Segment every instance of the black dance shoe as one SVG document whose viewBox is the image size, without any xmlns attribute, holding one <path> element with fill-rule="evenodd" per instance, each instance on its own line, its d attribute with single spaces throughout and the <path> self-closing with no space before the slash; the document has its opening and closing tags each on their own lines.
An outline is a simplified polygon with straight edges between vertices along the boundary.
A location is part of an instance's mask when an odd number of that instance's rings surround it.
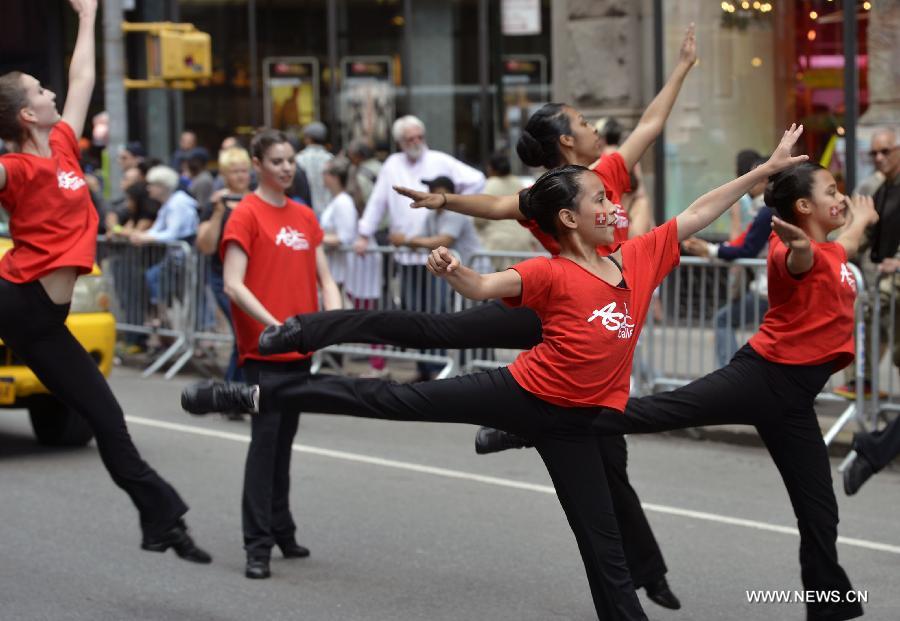
<svg viewBox="0 0 900 621">
<path fill-rule="evenodd" d="M 282 552 L 283 557 L 287 559 L 296 558 L 304 558 L 310 556 L 310 550 L 306 547 L 299 545 L 296 541 L 290 540 L 288 541 L 278 541 L 276 544 Z"/>
<path fill-rule="evenodd" d="M 181 400 L 182 408 L 189 413 L 197 415 L 212 413 L 254 413 L 256 409 L 253 398 L 255 386 L 239 383 L 227 383 L 210 380 L 204 380 L 190 385 L 182 391 Z"/>
<path fill-rule="evenodd" d="M 681 603 L 671 590 L 664 576 L 651 584 L 645 585 L 645 591 L 649 599 L 660 606 L 668 609 L 677 610 L 681 608 Z"/>
<path fill-rule="evenodd" d="M 140 546 L 143 550 L 163 553 L 171 547 L 179 557 L 188 561 L 201 564 L 209 564 L 212 560 L 211 555 L 197 546 L 187 531 L 187 528 L 183 520 L 179 520 L 172 528 L 156 538 L 144 538 Z"/>
<path fill-rule="evenodd" d="M 245 576 L 250 579 L 267 579 L 271 577 L 270 564 L 270 559 L 267 557 L 248 557 L 245 568 Z"/>
<path fill-rule="evenodd" d="M 481 427 L 476 431 L 475 446 L 476 454 L 487 454 L 512 449 L 529 448 L 534 445 L 521 437 L 511 433 L 488 427 Z"/>
<path fill-rule="evenodd" d="M 260 335 L 258 342 L 259 351 L 263 355 L 271 355 L 283 353 L 300 351 L 302 333 L 302 329 L 299 317 L 293 316 L 285 320 L 284 323 L 278 326 L 267 326 Z"/>
<path fill-rule="evenodd" d="M 851 465 L 844 470 L 843 475 L 843 485 L 846 496 L 851 496 L 857 493 L 862 486 L 874 473 L 874 469 L 870 462 L 859 453 L 851 464 Z"/>
</svg>

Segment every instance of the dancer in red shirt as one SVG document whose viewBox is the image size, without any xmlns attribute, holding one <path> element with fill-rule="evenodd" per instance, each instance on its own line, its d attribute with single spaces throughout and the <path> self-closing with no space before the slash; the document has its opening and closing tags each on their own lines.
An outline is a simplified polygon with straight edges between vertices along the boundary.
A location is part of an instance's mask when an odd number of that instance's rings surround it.
<svg viewBox="0 0 900 621">
<path fill-rule="evenodd" d="M 124 490 L 138 509 L 145 550 L 163 552 L 171 547 L 182 559 L 207 564 L 212 558 L 193 543 L 182 518 L 188 508 L 176 491 L 141 458 L 128 433 L 121 408 L 94 361 L 65 326 L 76 279 L 93 268 L 98 220 L 80 167 L 77 140 L 83 128 L 95 80 L 94 28 L 97 0 L 69 0 L 78 15 L 79 29 L 69 71 L 69 89 L 62 115 L 57 112 L 54 93 L 43 87 L 36 78 L 16 71 L 0 76 L 0 138 L 18 145 L 18 152 L 0 157 L 0 201 L 9 213 L 13 247 L 0 262 L 0 338 L 24 361 L 53 395 L 85 419 L 95 435 L 100 456 L 114 482 Z"/>
<path fill-rule="evenodd" d="M 236 336 L 240 364 L 247 382 L 258 383 L 263 373 L 290 373 L 294 378 L 308 377 L 311 355 L 292 352 L 270 355 L 259 353 L 258 341 L 263 329 L 299 312 L 311 312 L 318 309 L 320 287 L 325 309 L 340 309 L 341 295 L 331 276 L 322 244 L 323 233 L 311 208 L 286 198 L 285 192 L 292 185 L 296 167 L 293 148 L 284 132 L 268 129 L 257 132 L 250 145 L 259 184 L 254 192 L 245 196 L 234 209 L 222 236 L 220 251 L 223 258 L 224 288 L 232 303 L 232 320 Z M 299 410 L 291 410 L 253 419 L 245 469 L 242 503 L 243 536 L 247 559 L 245 574 L 250 579 L 270 578 L 271 549 L 276 544 L 286 558 L 301 558 L 309 555 L 309 550 L 295 541 L 296 526 L 291 513 L 289 498 L 292 446 L 299 422 Z"/>
<path fill-rule="evenodd" d="M 595 247 L 614 243 L 615 210 L 598 176 L 583 166 L 568 166 L 547 172 L 523 195 L 523 212 L 559 241 L 560 256 L 528 260 L 502 272 L 483 275 L 461 266 L 444 247 L 431 252 L 429 270 L 446 279 L 458 292 L 473 299 L 502 298 L 512 305 L 531 305 L 544 324 L 544 342 L 519 356 L 512 367 L 449 379 L 402 385 L 378 380 L 326 377 L 301 385 L 289 376 L 263 376 L 258 386 L 201 383 L 184 389 L 181 403 L 187 411 L 198 414 L 226 410 L 258 411 L 261 419 L 275 412 L 304 410 L 394 420 L 486 424 L 530 437 L 546 464 L 581 551 L 599 619 L 645 619 L 625 562 L 593 423 L 608 408 L 622 409 L 627 399 L 631 359 L 653 290 L 679 262 L 678 242 L 710 224 L 755 182 L 804 158 L 791 158 L 790 151 L 803 129 L 790 129 L 767 164 L 703 196 L 676 218 L 642 236 L 627 241 L 606 257 L 598 254 Z M 563 353 L 568 340 L 577 338 L 579 349 Z M 567 394 L 559 394 L 562 381 L 570 378 Z M 588 380 L 583 376 L 586 365 L 594 372 Z"/>
</svg>

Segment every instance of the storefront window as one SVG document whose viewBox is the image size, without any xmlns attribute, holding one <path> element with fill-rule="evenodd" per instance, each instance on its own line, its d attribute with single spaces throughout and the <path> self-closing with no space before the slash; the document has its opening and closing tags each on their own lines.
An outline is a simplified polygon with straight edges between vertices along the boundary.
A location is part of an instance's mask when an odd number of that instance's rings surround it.
<svg viewBox="0 0 900 621">
<path fill-rule="evenodd" d="M 791 121 L 805 124 L 802 148 L 812 159 L 830 167 L 839 178 L 843 176 L 842 141 L 844 119 L 843 74 L 844 63 L 840 3 L 827 0 L 791 2 L 752 2 L 737 0 L 719 3 L 692 0 L 664 4 L 666 74 L 677 60 L 678 45 L 688 22 L 696 21 L 700 64 L 690 75 L 666 129 L 666 217 L 672 217 L 705 192 L 736 176 L 736 153 L 750 148 L 767 156 Z M 860 94 L 861 112 L 867 106 L 865 31 L 865 20 L 861 20 L 859 35 Z M 711 230 L 727 235 L 729 226 L 727 214 Z"/>
</svg>

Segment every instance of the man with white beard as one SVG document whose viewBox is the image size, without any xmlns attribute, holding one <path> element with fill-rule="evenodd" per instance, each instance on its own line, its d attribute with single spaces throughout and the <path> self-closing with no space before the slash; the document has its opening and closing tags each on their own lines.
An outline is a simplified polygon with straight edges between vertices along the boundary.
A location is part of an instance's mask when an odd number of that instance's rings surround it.
<svg viewBox="0 0 900 621">
<path fill-rule="evenodd" d="M 397 119 L 392 126 L 392 136 L 401 150 L 386 159 L 358 224 L 359 237 L 354 244 L 355 251 L 360 254 L 365 253 L 370 241 L 387 213 L 391 233 L 399 233 L 408 239 L 421 235 L 428 213 L 428 209 L 414 209 L 410 207 L 410 199 L 393 191 L 393 185 L 426 191 L 428 186 L 422 181 L 444 176 L 452 180 L 458 194 L 480 193 L 485 183 L 485 176 L 479 171 L 442 152 L 429 149 L 425 139 L 425 125 L 418 117 L 407 115 Z M 414 311 L 442 311 L 429 302 L 444 298 L 438 292 L 430 290 L 431 279 L 424 268 L 427 254 L 398 251 L 396 257 L 401 276 L 401 290 L 404 309 Z M 425 380 L 431 371 L 426 365 L 420 365 L 420 374 Z"/>
</svg>

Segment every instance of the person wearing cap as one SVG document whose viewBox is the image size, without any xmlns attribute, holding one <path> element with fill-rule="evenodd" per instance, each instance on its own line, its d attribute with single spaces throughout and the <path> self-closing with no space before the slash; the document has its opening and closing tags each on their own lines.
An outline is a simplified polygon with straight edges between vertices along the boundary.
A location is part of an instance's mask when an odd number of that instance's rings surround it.
<svg viewBox="0 0 900 621">
<path fill-rule="evenodd" d="M 189 180 L 187 188 L 188 193 L 196 199 L 198 206 L 204 207 L 209 203 L 213 190 L 214 182 L 214 178 L 207 168 L 209 157 L 208 151 L 202 147 L 198 147 L 191 150 L 188 155 L 186 162 L 189 176 Z"/>
<path fill-rule="evenodd" d="M 297 155 L 295 159 L 298 167 L 304 172 L 309 184 L 311 199 L 311 205 L 318 218 L 322 213 L 333 197 L 326 187 L 323 180 L 323 174 L 326 165 L 334 156 L 324 147 L 327 137 L 327 127 L 319 121 L 314 121 L 303 128 L 302 132 L 304 147 Z"/>
<path fill-rule="evenodd" d="M 123 174 L 127 171 L 138 166 L 143 161 L 146 156 L 146 152 L 141 143 L 137 141 L 131 141 L 122 146 L 118 151 L 116 159 L 119 166 Z"/>
</svg>

